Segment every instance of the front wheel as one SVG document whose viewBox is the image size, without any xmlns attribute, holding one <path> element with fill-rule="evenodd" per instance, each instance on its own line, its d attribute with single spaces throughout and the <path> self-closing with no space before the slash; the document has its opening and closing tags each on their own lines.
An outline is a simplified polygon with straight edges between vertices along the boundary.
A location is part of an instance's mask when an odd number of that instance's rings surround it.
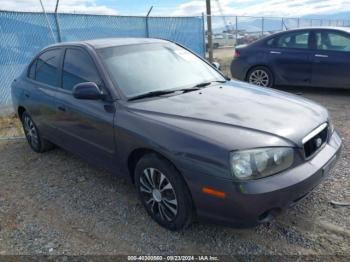
<svg viewBox="0 0 350 262">
<path fill-rule="evenodd" d="M 135 182 L 139 197 L 149 215 L 159 224 L 164 227 L 171 230 L 178 230 L 190 225 L 192 221 L 193 209 L 191 197 L 188 189 L 184 181 L 179 173 L 171 163 L 155 154 L 150 154 L 143 157 L 137 164 L 135 171 Z"/>
<path fill-rule="evenodd" d="M 267 68 L 265 67 L 257 67 L 250 70 L 247 76 L 247 81 L 251 84 L 264 87 L 272 87 L 274 81 L 272 72 Z"/>
</svg>

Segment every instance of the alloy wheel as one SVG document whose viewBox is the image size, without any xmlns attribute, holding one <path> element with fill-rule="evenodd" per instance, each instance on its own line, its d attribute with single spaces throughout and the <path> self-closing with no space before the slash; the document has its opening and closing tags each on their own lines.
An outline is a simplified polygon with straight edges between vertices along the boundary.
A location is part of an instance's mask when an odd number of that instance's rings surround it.
<svg viewBox="0 0 350 262">
<path fill-rule="evenodd" d="M 162 172 L 157 169 L 153 168 L 145 168 L 140 178 L 140 191 L 144 201 L 151 213 L 163 221 L 171 222 L 175 219 L 178 212 L 178 203 L 175 192 L 174 188 L 166 176 Z"/>
<path fill-rule="evenodd" d="M 250 74 L 249 79 L 249 83 L 260 86 L 267 87 L 269 86 L 270 80 L 268 73 L 266 71 L 259 69 L 257 70 L 255 70 Z"/>
<path fill-rule="evenodd" d="M 23 124 L 24 130 L 28 143 L 34 148 L 38 148 L 39 144 L 39 139 L 37 130 L 33 122 L 29 116 L 25 115 L 23 120 Z"/>
</svg>

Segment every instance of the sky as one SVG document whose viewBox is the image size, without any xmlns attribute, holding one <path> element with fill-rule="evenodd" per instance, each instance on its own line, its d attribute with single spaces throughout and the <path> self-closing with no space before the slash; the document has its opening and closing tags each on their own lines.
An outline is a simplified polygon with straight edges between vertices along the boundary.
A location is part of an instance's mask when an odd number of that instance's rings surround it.
<svg viewBox="0 0 350 262">
<path fill-rule="evenodd" d="M 280 17 L 299 17 L 307 15 L 330 15 L 336 13 L 350 11 L 350 0 L 211 0 L 212 6 L 212 11 L 214 15 L 220 15 L 221 13 L 217 3 L 219 2 L 222 10 L 225 15 L 269 16 Z M 201 15 L 205 10 L 205 0 L 60 0 L 59 11 L 63 12 L 67 12 L 121 15 L 145 15 L 150 7 L 154 6 L 151 15 L 182 16 Z M 33 11 L 41 11 L 40 0 L 0 0 L 0 10 Z M 53 11 L 55 6 L 56 0 L 42 0 L 44 6 L 47 11 Z"/>
</svg>

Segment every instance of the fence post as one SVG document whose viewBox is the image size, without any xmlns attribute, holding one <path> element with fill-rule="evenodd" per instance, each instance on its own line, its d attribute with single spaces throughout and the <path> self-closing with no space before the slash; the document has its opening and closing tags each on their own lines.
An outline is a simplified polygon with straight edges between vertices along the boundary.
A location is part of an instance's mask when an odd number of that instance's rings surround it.
<svg viewBox="0 0 350 262">
<path fill-rule="evenodd" d="M 206 41 L 205 36 L 205 16 L 203 12 L 202 14 L 202 22 L 203 38 L 203 58 L 205 58 L 206 54 L 206 43 L 205 39 Z"/>
<path fill-rule="evenodd" d="M 263 38 L 264 34 L 264 17 L 262 17 L 262 29 L 261 27 L 262 31 L 261 30 L 262 35 L 261 35 Z"/>
<path fill-rule="evenodd" d="M 236 39 L 235 46 L 237 46 L 238 40 L 238 18 L 236 15 L 235 20 L 235 37 Z"/>
<path fill-rule="evenodd" d="M 60 27 L 58 19 L 58 15 L 57 11 L 58 11 L 59 0 L 56 1 L 55 14 L 55 18 L 56 26 L 57 30 L 58 42 L 61 42 L 61 36 Z"/>
<path fill-rule="evenodd" d="M 149 38 L 149 25 L 148 20 L 149 22 L 149 16 L 153 8 L 153 6 L 151 6 L 146 16 L 146 37 Z"/>
<path fill-rule="evenodd" d="M 208 46 L 209 62 L 212 63 L 213 61 L 213 49 L 212 32 L 212 22 L 211 9 L 211 5 L 210 0 L 206 0 L 206 6 L 207 24 L 207 30 Z"/>
<path fill-rule="evenodd" d="M 56 42 L 55 36 L 54 34 L 48 18 L 47 14 L 43 5 L 42 0 L 39 0 L 42 8 L 42 10 L 46 19 L 46 21 L 51 32 L 52 38 L 53 36 L 53 41 Z"/>
<path fill-rule="evenodd" d="M 300 28 L 300 18 L 298 18 L 297 21 L 297 28 Z"/>
</svg>

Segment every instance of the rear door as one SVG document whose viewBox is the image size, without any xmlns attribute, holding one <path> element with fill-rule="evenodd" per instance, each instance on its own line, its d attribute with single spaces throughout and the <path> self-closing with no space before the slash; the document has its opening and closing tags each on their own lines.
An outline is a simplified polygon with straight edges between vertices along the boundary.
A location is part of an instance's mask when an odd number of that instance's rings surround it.
<svg viewBox="0 0 350 262">
<path fill-rule="evenodd" d="M 286 32 L 267 42 L 268 50 L 266 54 L 266 64 L 270 66 L 275 76 L 275 84 L 289 85 L 287 84 L 296 85 L 309 85 L 311 81 L 312 63 L 312 51 L 310 47 L 310 40 L 311 35 L 309 30 L 297 30 L 299 31 Z"/>
<path fill-rule="evenodd" d="M 72 93 L 74 85 L 84 82 L 94 82 L 103 90 L 105 90 L 104 85 L 93 59 L 87 51 L 79 47 L 66 48 L 62 66 L 61 88 L 57 95 L 57 127 L 63 142 L 65 148 L 80 155 L 94 163 L 107 168 L 115 162 L 115 153 L 114 132 L 113 125 L 115 109 L 113 102 L 108 100 L 83 100 L 74 98 Z"/>
<path fill-rule="evenodd" d="M 55 99 L 56 93 L 59 88 L 59 67 L 61 62 L 63 49 L 61 48 L 53 48 L 44 51 L 34 60 L 29 67 L 27 74 L 28 84 L 24 91 L 24 105 L 40 130 L 42 136 L 55 143 L 61 143 L 58 139 L 56 131 L 57 131 L 55 122 L 56 112 Z"/>
<path fill-rule="evenodd" d="M 350 36 L 349 34 L 334 30 L 319 30 L 315 32 L 315 39 L 312 75 L 312 85 L 318 87 L 327 87 L 350 88 Z"/>
</svg>

